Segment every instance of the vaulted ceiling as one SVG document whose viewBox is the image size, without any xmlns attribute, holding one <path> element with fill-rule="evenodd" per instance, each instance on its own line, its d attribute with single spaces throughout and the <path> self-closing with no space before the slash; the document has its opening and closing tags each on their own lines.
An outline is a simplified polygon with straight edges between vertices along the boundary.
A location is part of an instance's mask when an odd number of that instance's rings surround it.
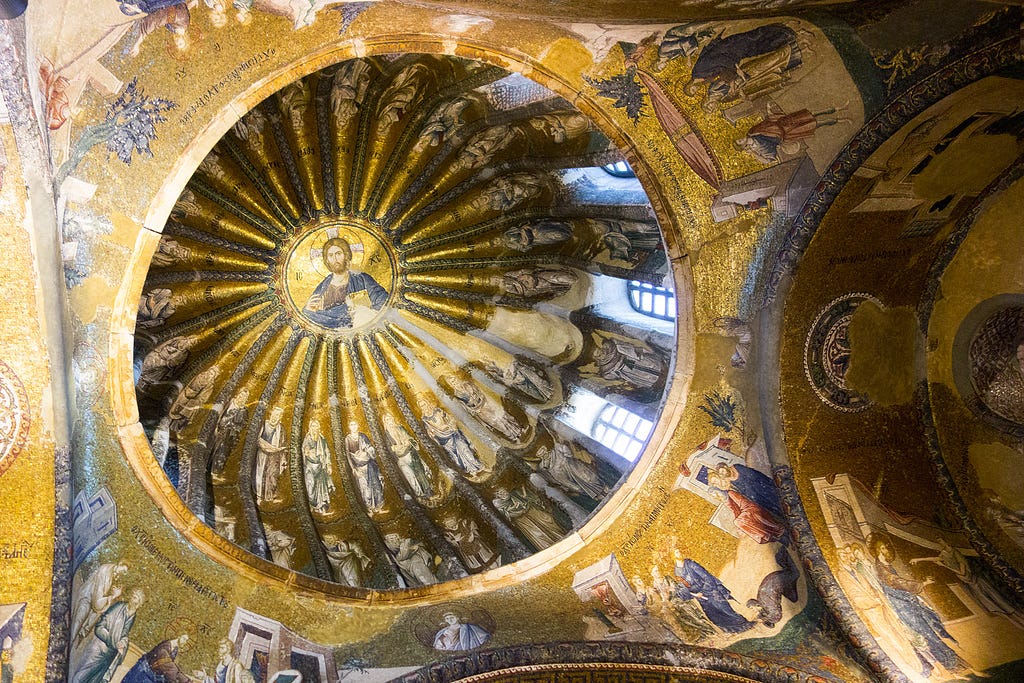
<svg viewBox="0 0 1024 683">
<path fill-rule="evenodd" d="M 243 667 L 262 683 L 295 669 L 308 680 L 451 680 L 472 676 L 710 677 L 714 680 L 1018 681 L 1024 670 L 1024 426 L 1024 262 L 1020 224 L 1024 136 L 1019 5 L 977 1 L 854 2 L 713 0 L 679 3 L 314 2 L 149 0 L 84 7 L 59 1 L 34 4 L 4 55 L 7 171 L 0 196 L 13 219 L 5 324 L 0 384 L 10 414 L 0 455 L 0 514 L 59 550 L 0 586 L 0 602 L 36 609 L 0 611 L 12 642 L 43 642 L 17 671 L 74 675 L 111 656 L 113 682 L 184 632 L 193 643 L 170 656 L 185 670 Z M 120 621 L 125 647 L 105 645 L 94 625 L 114 607 L 141 615 Z M 44 530 L 32 515 L 53 506 L 67 518 Z"/>
</svg>

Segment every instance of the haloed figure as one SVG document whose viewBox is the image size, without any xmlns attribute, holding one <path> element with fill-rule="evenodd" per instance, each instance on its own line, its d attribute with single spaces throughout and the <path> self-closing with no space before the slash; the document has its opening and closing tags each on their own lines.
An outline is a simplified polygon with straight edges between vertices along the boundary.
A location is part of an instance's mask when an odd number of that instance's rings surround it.
<svg viewBox="0 0 1024 683">
<path fill-rule="evenodd" d="M 490 639 L 490 632 L 475 624 L 462 622 L 458 616 L 450 612 L 443 615 L 444 625 L 435 635 L 433 646 L 436 650 L 445 651 L 462 651 L 474 649 L 483 645 Z"/>
<path fill-rule="evenodd" d="M 256 461 L 255 484 L 255 493 L 259 502 L 275 502 L 279 500 L 279 480 L 286 467 L 285 450 L 286 452 L 284 429 L 282 422 L 284 410 L 281 406 L 275 406 L 271 411 L 260 433 Z"/>
<path fill-rule="evenodd" d="M 352 319 L 349 298 L 359 292 L 366 292 L 372 308 L 378 311 L 388 300 L 388 292 L 369 274 L 349 268 L 352 258 L 352 250 L 348 241 L 339 237 L 328 239 L 323 248 L 323 262 L 331 273 L 316 287 L 303 308 L 303 312 L 309 319 L 318 324 L 332 329 L 352 327 Z"/>
<path fill-rule="evenodd" d="M 349 423 L 349 432 L 345 438 L 345 446 L 349 461 L 361 496 L 368 510 L 372 513 L 380 512 L 384 506 L 384 494 L 383 483 L 376 457 L 376 450 L 367 436 L 359 431 L 359 423 L 352 419 Z"/>
<path fill-rule="evenodd" d="M 331 494 L 336 490 L 332 478 L 331 456 L 326 439 L 323 435 L 319 420 L 314 419 L 309 422 L 309 429 L 302 443 L 302 452 L 304 463 L 305 484 L 311 509 L 320 512 L 325 512 L 329 507 Z"/>
<path fill-rule="evenodd" d="M 92 638 L 86 644 L 72 679 L 72 683 L 108 683 L 112 674 L 120 665 L 127 653 L 129 642 L 129 636 L 139 608 L 145 600 L 145 593 L 140 589 L 133 589 L 129 595 L 128 599 L 115 602 L 105 610 L 94 626 Z"/>
</svg>

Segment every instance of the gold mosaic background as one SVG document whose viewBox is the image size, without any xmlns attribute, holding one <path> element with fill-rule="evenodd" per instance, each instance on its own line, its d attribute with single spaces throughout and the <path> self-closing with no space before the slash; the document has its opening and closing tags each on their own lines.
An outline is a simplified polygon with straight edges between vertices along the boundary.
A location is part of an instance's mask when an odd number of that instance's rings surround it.
<svg viewBox="0 0 1024 683">
<path fill-rule="evenodd" d="M 438 7 L 425 3 L 329 3 L 305 8 L 258 0 L 239 9 L 222 2 L 127 8 L 56 1 L 33 3 L 26 16 L 28 72 L 40 130 L 50 158 L 58 199 L 25 194 L 14 133 L 5 125 L 4 231 L 7 242 L 3 337 L 0 358 L 24 384 L 30 427 L 20 455 L 0 462 L 1 543 L 32 543 L 29 554 L 0 564 L 0 605 L 25 605 L 24 624 L 4 662 L 18 680 L 41 680 L 49 635 L 54 497 L 53 454 L 68 421 L 74 431 L 72 487 L 83 499 L 116 503 L 117 530 L 75 534 L 98 542 L 79 562 L 69 621 L 87 626 L 71 645 L 71 671 L 86 670 L 99 654 L 117 658 L 109 680 L 120 681 L 144 654 L 185 633 L 191 638 L 173 657 L 184 673 L 261 662 L 274 671 L 287 669 L 294 649 L 317 653 L 331 680 L 388 679 L 449 656 L 452 637 L 468 650 L 573 640 L 694 644 L 746 653 L 828 680 L 867 680 L 868 676 L 822 628 L 824 605 L 769 493 L 741 514 L 693 475 L 723 461 L 758 484 L 718 483 L 750 503 L 777 466 L 791 465 L 812 535 L 860 621 L 909 680 L 950 680 L 982 669 L 1012 681 L 1024 640 L 1020 614 L 1004 586 L 976 568 L 973 549 L 935 485 L 916 398 L 923 380 L 949 387 L 949 344 L 981 281 L 1019 293 L 1019 270 L 1005 268 L 1007 247 L 984 278 L 970 276 L 977 248 L 967 239 L 941 281 L 943 292 L 972 284 L 971 296 L 937 299 L 931 328 L 922 333 L 917 312 L 933 262 L 956 225 L 1020 154 L 1020 83 L 1011 73 L 978 81 L 905 124 L 852 174 L 828 210 L 781 303 L 760 308 L 773 257 L 804 200 L 853 136 L 890 99 L 952 60 L 986 48 L 1018 21 L 1017 10 L 992 3 L 918 2 L 899 12 L 859 10 L 850 3 L 801 3 L 770 16 L 754 3 L 714 3 L 689 27 L 683 13 L 595 5 L 593 23 L 498 5 Z M 645 188 L 662 227 L 679 305 L 674 371 L 663 412 L 633 473 L 581 531 L 532 558 L 442 587 L 387 593 L 325 595 L 321 583 L 227 545 L 173 497 L 139 420 L 133 363 L 138 304 L 163 227 L 187 182 L 215 144 L 247 111 L 294 80 L 346 59 L 394 53 L 452 54 L 524 74 L 574 104 L 624 153 Z M 974 494 L 995 469 L 1019 472 L 1019 442 L 977 428 L 978 445 L 953 443 L 944 425 L 965 413 L 954 400 L 934 407 L 943 453 L 972 517 L 1016 568 L 1012 504 L 989 527 Z M 104 598 L 92 622 L 137 589 L 146 593 L 117 656 L 98 646 L 86 607 L 77 623 L 73 608 L 90 592 Z M 729 73 L 690 85 L 700 55 L 713 40 L 770 27 Z M 908 635 L 907 594 L 919 595 L 958 642 L 939 635 L 923 642 Z M 997 206 L 976 219 L 1005 246 L 1020 243 L 1019 227 Z M 148 101 L 148 124 L 127 138 L 111 133 L 133 105 Z M 748 137 L 787 114 L 789 129 L 756 153 Z M 64 253 L 33 237 L 45 211 L 59 224 Z M 682 589 L 701 583 L 729 591 L 711 605 Z M 66 277 L 66 308 L 51 297 L 61 269 Z M 62 363 L 75 380 L 66 399 L 57 377 Z M 902 594 L 882 589 L 878 576 L 904 580 Z M 781 336 L 760 338 L 773 316 L 781 316 Z M 860 565 L 839 549 L 858 543 L 866 554 Z M 883 533 L 894 553 L 891 568 L 877 542 Z M 920 656 L 944 660 L 928 678 Z M 851 401 L 868 405 L 857 413 L 834 408 Z M 893 367 L 898 383 L 870 370 Z M 271 648 L 252 629 L 276 634 Z M 782 391 L 764 391 L 774 373 Z"/>
</svg>

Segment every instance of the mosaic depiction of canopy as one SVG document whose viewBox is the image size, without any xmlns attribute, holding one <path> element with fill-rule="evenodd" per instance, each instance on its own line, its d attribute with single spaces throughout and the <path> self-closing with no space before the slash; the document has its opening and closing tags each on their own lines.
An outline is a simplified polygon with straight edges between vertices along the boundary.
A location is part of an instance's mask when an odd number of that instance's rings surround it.
<svg viewBox="0 0 1024 683">
<path fill-rule="evenodd" d="M 582 524 L 632 466 L 637 449 L 622 457 L 578 430 L 580 405 L 619 406 L 625 426 L 656 422 L 672 363 L 673 333 L 638 325 L 625 300 L 628 280 L 662 285 L 669 278 L 664 245 L 649 202 L 635 179 L 617 180 L 600 168 L 623 157 L 576 109 L 547 89 L 497 68 L 455 58 L 408 55 L 350 60 L 305 77 L 270 97 L 244 116 L 205 158 L 174 207 L 147 277 L 136 328 L 136 385 L 141 415 L 157 457 L 188 507 L 229 541 L 279 565 L 345 586 L 390 589 L 433 584 L 512 562 L 548 547 Z"/>
</svg>

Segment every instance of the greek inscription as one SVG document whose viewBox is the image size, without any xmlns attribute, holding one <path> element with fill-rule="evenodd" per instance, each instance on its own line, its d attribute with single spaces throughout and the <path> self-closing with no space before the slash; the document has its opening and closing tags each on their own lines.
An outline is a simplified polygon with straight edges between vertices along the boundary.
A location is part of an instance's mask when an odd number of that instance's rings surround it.
<svg viewBox="0 0 1024 683">
<path fill-rule="evenodd" d="M 28 559 L 35 543 L 25 541 L 15 542 L 4 542 L 0 543 L 0 561 L 5 562 Z"/>
<path fill-rule="evenodd" d="M 222 607 L 228 607 L 228 601 L 215 590 L 187 572 L 159 548 L 147 532 L 137 525 L 132 525 L 131 533 L 139 544 L 158 564 L 162 569 L 201 596 L 207 598 Z"/>
<path fill-rule="evenodd" d="M 238 64 L 217 82 L 209 86 L 206 91 L 187 107 L 178 121 L 183 126 L 192 123 L 195 115 L 199 110 L 205 107 L 226 88 L 230 85 L 236 85 L 240 83 L 245 72 L 268 60 L 276 54 L 276 48 L 269 48 L 251 56 L 246 60 Z M 221 52 L 220 42 L 214 42 L 213 47 L 214 52 Z M 185 77 L 184 69 L 178 69 L 182 74 L 179 79 Z"/>
</svg>

